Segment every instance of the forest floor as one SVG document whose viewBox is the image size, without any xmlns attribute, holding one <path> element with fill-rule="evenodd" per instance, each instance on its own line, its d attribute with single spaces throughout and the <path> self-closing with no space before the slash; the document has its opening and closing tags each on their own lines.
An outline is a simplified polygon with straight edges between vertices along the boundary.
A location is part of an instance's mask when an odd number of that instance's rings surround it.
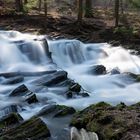
<svg viewBox="0 0 140 140">
<path fill-rule="evenodd" d="M 123 16 L 123 25 L 122 22 L 118 28 L 114 28 L 114 21 L 111 17 L 111 14 L 106 14 L 100 11 L 97 12 L 99 13 L 94 14 L 94 17 L 89 19 L 88 18 L 84 18 L 82 23 L 80 24 L 76 23 L 76 18 L 69 15 L 65 16 L 55 16 L 55 14 L 49 14 L 47 18 L 45 18 L 43 14 L 39 14 L 17 15 L 1 15 L 0 18 L 0 29 L 3 30 L 16 30 L 22 32 L 26 32 L 36 34 L 45 34 L 49 36 L 50 37 L 56 38 L 60 38 L 77 39 L 87 43 L 88 42 L 92 43 L 111 42 L 112 44 L 117 46 L 121 44 L 125 47 L 130 49 L 134 49 L 138 51 L 138 54 L 140 54 L 140 19 L 137 15 L 130 13 L 127 16 L 127 20 L 125 16 L 124 18 Z"/>
</svg>

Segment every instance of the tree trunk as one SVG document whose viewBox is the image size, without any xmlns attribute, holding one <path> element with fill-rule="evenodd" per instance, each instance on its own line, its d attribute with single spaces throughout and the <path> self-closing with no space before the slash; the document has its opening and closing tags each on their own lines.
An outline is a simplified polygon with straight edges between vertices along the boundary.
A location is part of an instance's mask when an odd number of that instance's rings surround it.
<svg viewBox="0 0 140 140">
<path fill-rule="evenodd" d="M 77 19 L 80 24 L 82 22 L 83 14 L 83 0 L 78 0 L 78 19 Z"/>
<path fill-rule="evenodd" d="M 119 23 L 119 0 L 115 0 L 115 26 L 117 27 Z"/>
<path fill-rule="evenodd" d="M 24 0 L 24 4 L 27 4 L 28 2 L 28 0 Z"/>
<path fill-rule="evenodd" d="M 42 5 L 42 0 L 39 0 L 38 3 L 39 7 L 38 8 L 40 13 Z"/>
<path fill-rule="evenodd" d="M 44 9 L 45 17 L 47 17 L 47 0 L 44 0 Z"/>
<path fill-rule="evenodd" d="M 93 17 L 92 4 L 92 0 L 86 0 L 85 5 L 85 16 L 86 18 L 90 18 Z"/>
<path fill-rule="evenodd" d="M 23 4 L 22 0 L 15 0 L 15 5 L 17 13 L 18 12 L 22 12 L 23 10 Z"/>
</svg>

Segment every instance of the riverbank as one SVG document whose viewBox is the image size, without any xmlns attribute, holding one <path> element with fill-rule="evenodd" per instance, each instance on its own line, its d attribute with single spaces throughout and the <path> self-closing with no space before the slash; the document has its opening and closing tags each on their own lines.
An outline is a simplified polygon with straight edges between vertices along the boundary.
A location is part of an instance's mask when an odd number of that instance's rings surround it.
<svg viewBox="0 0 140 140">
<path fill-rule="evenodd" d="M 129 27 L 121 25 L 120 27 L 116 28 L 112 26 L 108 26 L 99 16 L 99 18 L 91 19 L 84 19 L 81 25 L 77 24 L 76 19 L 71 17 L 64 17 L 66 16 L 60 17 L 61 16 L 57 17 L 50 16 L 49 15 L 47 19 L 42 15 L 18 15 L 12 16 L 8 15 L 8 16 L 5 15 L 0 17 L 1 22 L 0 23 L 0 29 L 9 30 L 16 30 L 22 32 L 26 32 L 34 34 L 45 34 L 50 37 L 55 38 L 57 38 L 77 39 L 85 43 L 102 43 L 106 42 L 110 43 L 114 46 L 122 45 L 124 48 L 138 51 L 137 55 L 138 54 L 140 54 L 139 43 L 140 45 L 140 32 L 137 26 L 134 28 L 130 26 Z"/>
</svg>

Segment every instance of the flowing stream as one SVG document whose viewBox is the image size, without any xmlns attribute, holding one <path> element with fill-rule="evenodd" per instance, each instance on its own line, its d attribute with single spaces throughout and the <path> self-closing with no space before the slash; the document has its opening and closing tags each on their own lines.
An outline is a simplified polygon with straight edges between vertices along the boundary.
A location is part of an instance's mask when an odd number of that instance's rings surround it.
<svg viewBox="0 0 140 140">
<path fill-rule="evenodd" d="M 50 103 L 56 103 L 62 105 L 72 106 L 77 109 L 83 109 L 91 104 L 96 103 L 100 101 L 105 101 L 110 103 L 114 105 L 120 102 L 124 102 L 127 104 L 131 104 L 140 101 L 140 84 L 135 82 L 124 72 L 130 72 L 138 74 L 140 73 L 140 58 L 132 54 L 127 50 L 123 49 L 121 46 L 113 47 L 106 43 L 92 44 L 85 44 L 77 40 L 69 40 L 65 39 L 57 40 L 50 40 L 45 36 L 39 36 L 27 34 L 23 34 L 16 31 L 0 31 L 0 73 L 11 72 L 37 72 L 49 70 L 64 70 L 68 72 L 68 77 L 73 80 L 77 82 L 89 93 L 90 97 L 84 98 L 79 97 L 72 99 L 67 99 L 59 94 L 63 91 L 63 87 L 58 87 L 48 88 L 44 87 L 38 90 L 32 83 L 35 77 L 26 77 L 23 82 L 30 90 L 36 92 L 37 97 L 41 102 L 37 104 L 29 105 L 25 105 L 23 110 L 20 111 L 20 113 L 25 120 L 36 114 L 39 110 L 45 106 L 46 100 Z M 18 84 L 12 85 L 6 85 L 0 84 L 0 104 L 1 108 L 7 105 L 12 104 L 20 103 L 20 98 L 12 99 L 8 97 L 10 91 L 14 89 L 22 83 Z M 49 128 L 53 130 L 53 125 L 60 126 L 60 124 L 62 128 L 67 128 L 65 122 L 70 121 L 70 118 L 66 118 L 57 120 L 53 120 L 54 124 L 50 124 L 51 120 L 49 118 L 43 120 L 51 127 Z M 99 75 L 95 75 L 91 73 L 91 68 L 98 65 L 102 65 L 105 66 L 107 70 L 107 74 Z M 4 83 L 3 82 L 6 78 L 0 77 L 0 83 Z M 55 135 L 58 131 L 59 127 L 55 133 L 53 139 L 58 139 Z M 48 42 L 48 47 L 46 44 L 46 39 Z M 117 70 L 117 73 L 112 72 Z"/>
</svg>

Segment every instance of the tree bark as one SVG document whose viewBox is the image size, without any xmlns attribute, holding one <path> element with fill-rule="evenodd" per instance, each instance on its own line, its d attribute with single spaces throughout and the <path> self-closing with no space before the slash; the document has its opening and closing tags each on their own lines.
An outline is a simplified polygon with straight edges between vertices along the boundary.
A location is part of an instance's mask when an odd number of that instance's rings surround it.
<svg viewBox="0 0 140 140">
<path fill-rule="evenodd" d="M 78 18 L 77 19 L 80 24 L 82 22 L 83 14 L 83 0 L 78 0 Z"/>
<path fill-rule="evenodd" d="M 22 0 L 15 0 L 15 5 L 17 13 L 18 12 L 22 12 L 23 10 L 23 4 Z"/>
<path fill-rule="evenodd" d="M 120 4 L 119 0 L 115 0 L 115 27 L 117 27 L 119 23 L 119 2 Z"/>
<path fill-rule="evenodd" d="M 90 18 L 93 17 L 92 4 L 92 0 L 86 0 L 85 5 L 85 16 L 86 18 Z"/>
<path fill-rule="evenodd" d="M 38 3 L 39 8 L 38 6 L 39 11 L 40 13 L 42 5 L 42 0 L 39 0 Z"/>
<path fill-rule="evenodd" d="M 47 17 L 47 0 L 44 0 L 44 9 L 45 17 Z"/>
</svg>

